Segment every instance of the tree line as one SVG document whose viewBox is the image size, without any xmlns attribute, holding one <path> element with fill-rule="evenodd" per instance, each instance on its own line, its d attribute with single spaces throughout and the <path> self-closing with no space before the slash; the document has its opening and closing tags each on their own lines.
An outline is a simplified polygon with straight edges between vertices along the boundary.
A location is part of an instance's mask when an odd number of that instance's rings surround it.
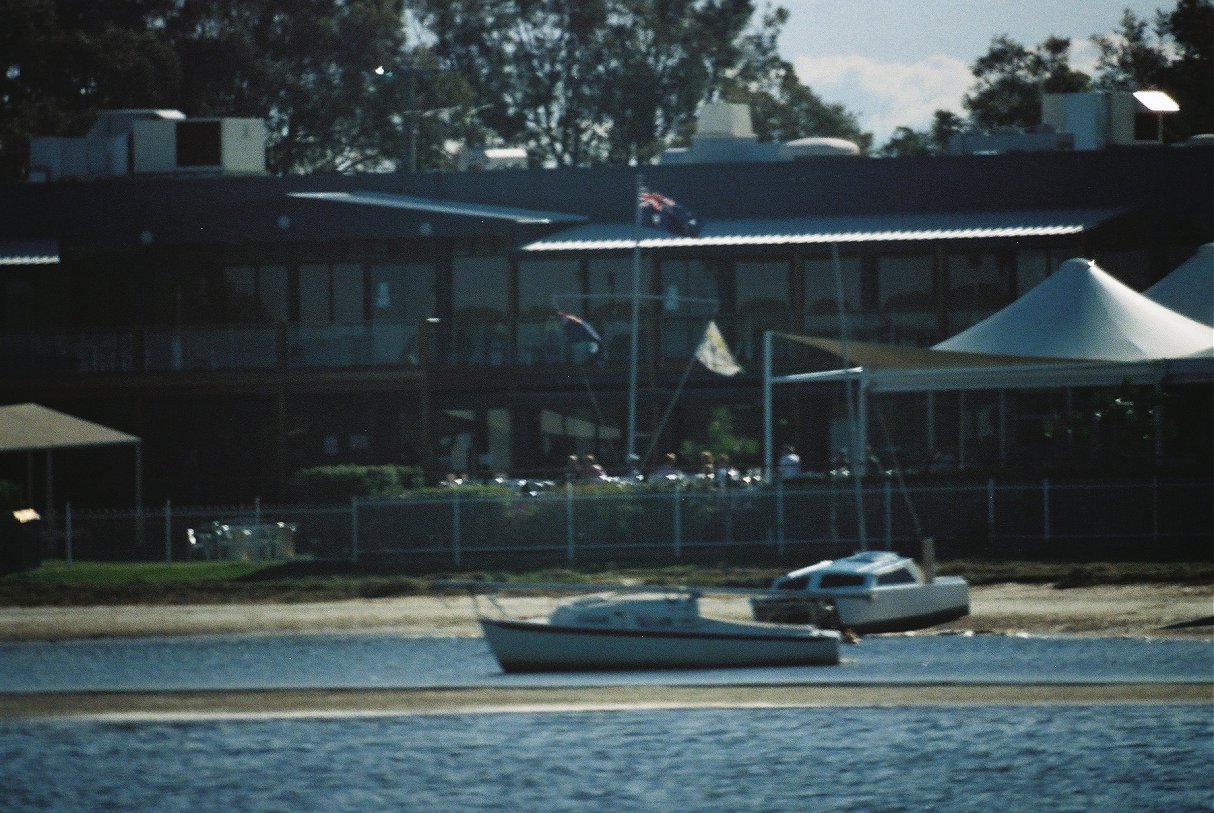
<svg viewBox="0 0 1214 813">
<path fill-rule="evenodd" d="M 785 9 L 737 0 L 296 0 L 0 0 L 0 180 L 19 181 L 25 173 L 31 136 L 83 136 L 100 109 L 174 108 L 192 117 L 241 116 L 264 118 L 269 126 L 268 166 L 276 174 L 449 168 L 461 146 L 524 145 L 535 165 L 558 166 L 647 163 L 669 147 L 689 143 L 699 105 L 711 99 L 748 103 L 759 140 L 785 141 L 808 135 L 850 138 L 868 152 L 889 155 L 938 152 L 959 129 L 1037 124 L 1041 92 L 1152 87 L 1167 90 L 1181 103 L 1181 114 L 1169 120 L 1169 138 L 1212 131 L 1214 16 L 1213 0 L 1182 0 L 1149 23 L 1126 10 L 1115 33 L 1093 38 L 1102 55 L 1094 77 L 1071 68 L 1069 40 L 1054 37 L 1032 49 L 1001 35 L 972 67 L 975 82 L 964 100 L 965 115 L 939 110 L 927 131 L 902 127 L 880 148 L 846 107 L 822 100 L 778 53 L 777 40 L 789 17 Z"/>
</svg>

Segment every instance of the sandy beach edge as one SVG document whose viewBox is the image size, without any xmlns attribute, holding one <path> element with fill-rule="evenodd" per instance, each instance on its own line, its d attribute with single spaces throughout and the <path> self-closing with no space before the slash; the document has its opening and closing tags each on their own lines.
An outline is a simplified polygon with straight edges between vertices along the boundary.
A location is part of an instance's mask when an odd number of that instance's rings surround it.
<svg viewBox="0 0 1214 813">
<path fill-rule="evenodd" d="M 632 685 L 587 687 L 367 689 L 73 692 L 0 694 L 0 719 L 43 718 L 81 718 L 114 722 L 194 719 L 383 716 L 422 714 L 579 712 L 653 709 L 839 707 L 897 707 L 977 705 L 1214 704 L 1214 685 L 1207 683 L 981 683 L 941 682 L 935 683 L 732 685 Z"/>
</svg>

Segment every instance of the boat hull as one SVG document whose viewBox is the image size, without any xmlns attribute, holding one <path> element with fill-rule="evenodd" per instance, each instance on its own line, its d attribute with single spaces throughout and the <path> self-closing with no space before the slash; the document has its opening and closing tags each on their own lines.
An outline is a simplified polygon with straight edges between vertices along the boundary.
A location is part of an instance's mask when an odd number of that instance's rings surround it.
<svg viewBox="0 0 1214 813">
<path fill-rule="evenodd" d="M 557 626 L 541 621 L 518 621 L 481 618 L 480 623 L 488 646 L 505 672 L 638 670 L 643 669 L 684 669 L 769 666 L 833 665 L 839 662 L 840 635 L 833 631 L 771 628 L 767 630 L 751 625 L 712 623 L 688 630 L 617 629 Z"/>
<path fill-rule="evenodd" d="M 862 634 L 911 631 L 923 629 L 963 617 L 970 613 L 968 585 L 961 579 L 942 577 L 929 584 L 884 587 L 864 590 L 840 591 L 827 595 L 820 592 L 810 595 L 799 596 L 793 591 L 787 596 L 756 598 L 752 602 L 755 619 L 787 623 L 821 622 L 823 603 L 832 604 L 838 627 Z"/>
</svg>

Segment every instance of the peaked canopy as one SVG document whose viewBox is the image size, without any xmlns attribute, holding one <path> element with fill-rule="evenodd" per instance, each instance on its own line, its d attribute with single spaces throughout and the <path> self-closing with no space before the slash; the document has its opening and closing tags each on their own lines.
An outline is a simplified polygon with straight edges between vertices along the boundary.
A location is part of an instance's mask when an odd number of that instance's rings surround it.
<svg viewBox="0 0 1214 813">
<path fill-rule="evenodd" d="M 33 451 L 140 443 L 138 437 L 32 403 L 0 406 L 0 452 Z"/>
<path fill-rule="evenodd" d="M 1145 292 L 1148 298 L 1198 322 L 1214 326 L 1214 243 L 1207 243 L 1200 247 L 1198 252 Z"/>
<path fill-rule="evenodd" d="M 1078 258 L 1065 261 L 1057 272 L 1010 305 L 972 327 L 933 347 L 938 350 L 1029 357 L 1127 362 L 1182 358 L 1211 353 L 1214 348 L 1214 333 L 1208 327 L 1147 298 L 1110 276 L 1090 260 Z"/>
</svg>

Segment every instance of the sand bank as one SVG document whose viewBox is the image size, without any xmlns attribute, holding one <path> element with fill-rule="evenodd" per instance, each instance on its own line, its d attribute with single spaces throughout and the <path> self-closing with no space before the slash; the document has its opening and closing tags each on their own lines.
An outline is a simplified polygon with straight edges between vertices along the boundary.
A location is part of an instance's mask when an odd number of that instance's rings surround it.
<svg viewBox="0 0 1214 813">
<path fill-rule="evenodd" d="M 414 636 L 478 636 L 471 599 L 464 596 L 417 596 L 315 603 L 57 607 L 0 607 L 0 640 L 65 640 L 78 638 L 205 634 L 276 633 L 376 630 Z M 971 615 L 933 630 L 939 632 L 1062 634 L 1149 637 L 1193 637 L 1214 640 L 1214 586 L 1130 585 L 1058 590 L 1046 585 L 1002 584 L 975 587 L 972 591 Z M 704 614 L 727 618 L 749 618 L 749 606 L 744 598 L 708 595 L 701 601 Z M 514 597 L 500 600 L 511 616 L 545 614 L 553 606 L 550 598 Z"/>
</svg>

